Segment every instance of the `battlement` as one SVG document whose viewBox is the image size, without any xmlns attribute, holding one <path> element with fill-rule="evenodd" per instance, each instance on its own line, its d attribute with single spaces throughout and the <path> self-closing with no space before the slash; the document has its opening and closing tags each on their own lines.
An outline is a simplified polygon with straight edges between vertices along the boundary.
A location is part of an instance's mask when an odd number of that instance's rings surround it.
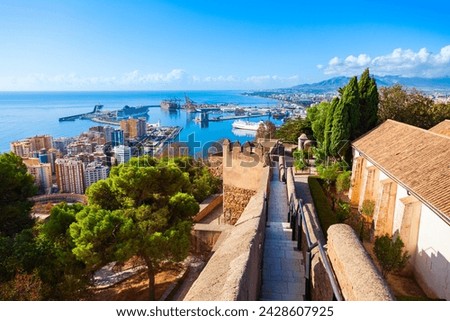
<svg viewBox="0 0 450 321">
<path fill-rule="evenodd" d="M 223 143 L 223 185 L 224 192 L 223 211 L 225 221 L 229 224 L 234 224 L 240 217 L 250 199 L 256 192 L 261 185 L 263 168 L 270 166 L 270 154 L 275 146 L 280 143 L 277 141 L 259 143 L 247 142 L 243 144 L 225 139 Z"/>
</svg>

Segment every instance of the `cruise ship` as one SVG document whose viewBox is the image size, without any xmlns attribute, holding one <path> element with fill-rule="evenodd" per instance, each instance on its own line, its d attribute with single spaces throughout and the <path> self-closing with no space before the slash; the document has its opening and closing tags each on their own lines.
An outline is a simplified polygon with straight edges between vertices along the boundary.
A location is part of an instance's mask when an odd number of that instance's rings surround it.
<svg viewBox="0 0 450 321">
<path fill-rule="evenodd" d="M 260 125 L 265 123 L 263 121 L 257 122 L 253 122 L 238 120 L 237 120 L 233 122 L 232 127 L 236 129 L 241 129 L 248 130 L 257 131 Z"/>
<path fill-rule="evenodd" d="M 116 119 L 119 120 L 123 119 L 127 119 L 130 117 L 132 117 L 147 116 L 148 112 L 149 106 L 145 106 L 131 107 L 127 105 L 121 109 L 116 111 Z"/>
</svg>

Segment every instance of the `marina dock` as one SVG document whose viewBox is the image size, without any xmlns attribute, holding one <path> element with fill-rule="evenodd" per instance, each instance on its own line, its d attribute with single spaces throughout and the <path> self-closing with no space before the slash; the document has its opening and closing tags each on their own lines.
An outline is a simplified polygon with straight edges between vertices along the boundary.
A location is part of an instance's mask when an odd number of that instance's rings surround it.
<svg viewBox="0 0 450 321">
<path fill-rule="evenodd" d="M 238 115 L 222 116 L 214 117 L 207 119 L 210 121 L 214 122 L 230 120 L 245 119 L 250 118 L 254 118 L 266 116 L 270 116 L 270 114 L 264 113 L 260 113 L 262 114 L 243 115 Z"/>
</svg>

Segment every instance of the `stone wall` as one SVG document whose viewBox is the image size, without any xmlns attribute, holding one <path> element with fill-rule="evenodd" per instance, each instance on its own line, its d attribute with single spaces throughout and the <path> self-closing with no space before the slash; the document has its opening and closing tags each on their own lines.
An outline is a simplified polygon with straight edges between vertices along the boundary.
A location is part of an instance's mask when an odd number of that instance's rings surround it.
<svg viewBox="0 0 450 321">
<path fill-rule="evenodd" d="M 223 178 L 223 155 L 221 154 L 218 154 L 214 155 L 210 155 L 208 158 L 208 169 L 211 173 L 214 176 L 221 179 Z"/>
<path fill-rule="evenodd" d="M 395 300 L 385 281 L 380 274 L 353 230 L 350 226 L 343 224 L 334 224 L 328 230 L 328 254 L 345 300 L 350 301 L 386 301 Z"/>
<path fill-rule="evenodd" d="M 256 193 L 250 200 L 247 206 L 239 219 L 234 226 L 230 226 L 228 230 L 228 237 L 217 248 L 200 275 L 194 283 L 184 299 L 187 301 L 225 301 L 248 300 L 257 300 L 261 283 L 261 267 L 265 226 L 265 218 L 264 195 L 266 193 L 270 178 L 270 167 L 265 167 L 262 171 L 262 182 Z"/>
<path fill-rule="evenodd" d="M 240 217 L 252 196 L 256 195 L 256 191 L 248 189 L 241 188 L 235 187 L 231 185 L 224 185 L 223 188 L 224 197 L 223 202 L 223 215 L 224 223 L 234 225 Z"/>
<path fill-rule="evenodd" d="M 205 200 L 200 204 L 199 203 L 200 208 L 199 212 L 193 217 L 193 221 L 197 223 L 207 216 L 217 207 L 223 203 L 223 194 L 213 194 Z"/>
<path fill-rule="evenodd" d="M 255 144 L 248 142 L 242 145 L 238 142 L 232 143 L 226 139 L 223 143 L 223 161 L 222 165 L 223 171 L 223 192 L 224 198 L 223 205 L 224 221 L 228 224 L 235 224 L 239 218 L 250 199 L 260 187 L 264 180 L 264 169 L 268 167 L 268 155 L 270 151 L 266 151 L 266 148 L 261 144 Z"/>
<path fill-rule="evenodd" d="M 197 253 L 203 253 L 213 251 L 214 247 L 218 243 L 219 239 L 231 226 L 229 225 L 204 224 L 195 224 L 192 233 L 192 243 L 194 247 L 194 251 Z"/>
</svg>

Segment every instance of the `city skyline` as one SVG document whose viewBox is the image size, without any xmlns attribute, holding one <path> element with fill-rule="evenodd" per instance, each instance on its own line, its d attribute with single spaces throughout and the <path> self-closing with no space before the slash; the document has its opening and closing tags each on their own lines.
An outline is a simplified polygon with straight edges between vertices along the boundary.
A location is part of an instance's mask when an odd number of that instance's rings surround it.
<svg viewBox="0 0 450 321">
<path fill-rule="evenodd" d="M 271 2 L 241 1 L 214 2 L 197 0 L 181 1 L 63 1 L 5 1 L 0 4 L 0 40 L 5 48 L 0 53 L 0 91 L 33 90 L 133 90 L 256 89 L 286 87 L 323 80 L 335 76 L 359 75 L 368 66 L 373 74 L 428 77 L 445 77 L 450 75 L 450 31 L 446 24 L 450 4 L 443 1 L 429 1 L 426 7 L 414 0 L 407 4 L 384 1 L 350 1 L 343 4 L 322 0 L 321 4 L 297 1 L 283 1 L 274 6 Z"/>
</svg>

